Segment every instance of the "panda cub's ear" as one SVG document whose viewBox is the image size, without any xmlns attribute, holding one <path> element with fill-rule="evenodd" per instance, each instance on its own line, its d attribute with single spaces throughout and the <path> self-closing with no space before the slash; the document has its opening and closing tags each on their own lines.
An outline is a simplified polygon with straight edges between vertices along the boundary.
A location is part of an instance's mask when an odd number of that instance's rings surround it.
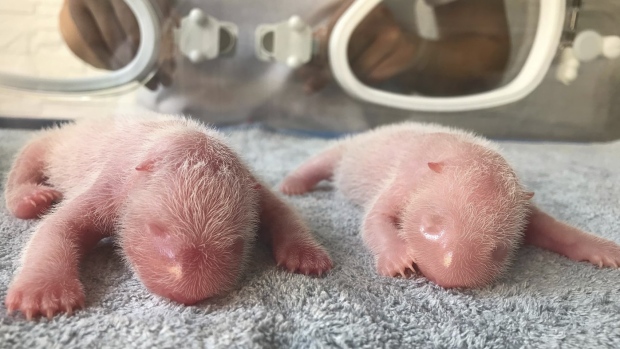
<svg viewBox="0 0 620 349">
<path fill-rule="evenodd" d="M 158 166 L 164 159 L 165 150 L 161 146 L 148 152 L 144 157 L 144 158 L 135 168 L 136 171 L 145 172 L 152 172 L 157 169 Z"/>
<path fill-rule="evenodd" d="M 135 167 L 135 170 L 142 172 L 152 172 L 155 167 L 155 165 L 156 161 L 151 159 L 149 160 L 144 161 Z"/>
<path fill-rule="evenodd" d="M 444 163 L 442 162 L 428 162 L 428 168 L 437 173 L 441 173 L 442 172 L 444 167 Z"/>
</svg>

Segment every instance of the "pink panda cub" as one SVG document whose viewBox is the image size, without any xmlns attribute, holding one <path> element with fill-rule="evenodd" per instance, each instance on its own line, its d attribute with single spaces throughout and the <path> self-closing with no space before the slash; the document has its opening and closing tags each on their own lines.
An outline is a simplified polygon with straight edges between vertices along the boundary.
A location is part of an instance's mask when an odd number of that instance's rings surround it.
<svg viewBox="0 0 620 349">
<path fill-rule="evenodd" d="M 321 275 L 331 268 L 331 259 L 316 241 L 299 215 L 252 174 L 219 133 L 187 118 L 164 115 L 149 115 L 141 117 L 122 117 L 86 120 L 41 132 L 19 152 L 8 176 L 5 194 L 9 211 L 20 219 L 42 218 L 23 253 L 21 268 L 9 288 L 5 301 L 8 311 L 20 310 L 29 319 L 39 315 L 51 317 L 58 312 L 70 312 L 84 305 L 85 297 L 78 273 L 80 259 L 102 238 L 116 234 L 126 259 L 149 291 L 183 304 L 193 304 L 207 298 L 225 293 L 235 285 L 243 270 L 259 229 L 259 237 L 270 245 L 277 263 L 292 272 Z"/>
<path fill-rule="evenodd" d="M 363 240 L 375 257 L 377 271 L 384 276 L 404 275 L 410 271 L 418 272 L 442 287 L 478 287 L 491 283 L 507 270 L 516 251 L 523 242 L 548 249 L 578 261 L 589 261 L 595 264 L 616 267 L 620 264 L 620 246 L 613 242 L 582 231 L 556 220 L 533 205 L 530 200 L 535 195 L 524 188 L 511 167 L 490 141 L 466 131 L 430 124 L 406 122 L 385 126 L 339 140 L 322 152 L 308 160 L 285 178 L 281 185 L 282 192 L 292 195 L 306 193 L 322 180 L 333 179 L 335 186 L 348 198 L 365 209 L 361 232 Z"/>
</svg>

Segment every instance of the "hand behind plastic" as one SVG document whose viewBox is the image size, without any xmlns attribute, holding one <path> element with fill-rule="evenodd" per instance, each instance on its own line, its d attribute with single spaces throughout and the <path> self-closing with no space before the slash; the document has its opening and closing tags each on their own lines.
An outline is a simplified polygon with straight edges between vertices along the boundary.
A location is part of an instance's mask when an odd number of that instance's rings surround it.
<svg viewBox="0 0 620 349">
<path fill-rule="evenodd" d="M 352 34 L 348 50 L 348 59 L 354 74 L 362 81 L 372 83 L 379 83 L 390 79 L 412 68 L 415 60 L 419 40 L 416 34 L 405 31 L 385 5 L 379 4 L 362 21 Z M 329 69 L 328 46 L 331 33 L 338 20 L 354 1 L 346 0 L 334 14 L 325 28 L 318 29 L 314 34 L 320 45 L 319 54 L 308 64 L 299 69 L 299 75 L 305 82 L 305 88 L 307 92 L 315 92 L 325 87 L 331 81 L 331 74 Z"/>
<path fill-rule="evenodd" d="M 61 33 L 70 50 L 82 60 L 97 68 L 109 70 L 117 70 L 128 64 L 136 55 L 140 42 L 140 32 L 135 16 L 123 0 L 65 0 L 60 13 L 59 23 Z M 172 30 L 179 22 L 178 16 L 174 12 L 171 1 L 163 0 L 151 0 L 152 4 L 163 19 L 162 36 L 158 72 L 145 84 L 148 88 L 154 90 L 160 84 L 166 86 L 170 85 L 174 68 L 174 44 Z"/>
</svg>

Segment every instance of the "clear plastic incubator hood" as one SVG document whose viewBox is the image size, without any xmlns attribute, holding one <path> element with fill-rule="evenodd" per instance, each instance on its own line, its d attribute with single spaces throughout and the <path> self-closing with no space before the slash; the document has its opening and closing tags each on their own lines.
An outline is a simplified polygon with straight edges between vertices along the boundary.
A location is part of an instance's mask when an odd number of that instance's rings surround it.
<svg viewBox="0 0 620 349">
<path fill-rule="evenodd" d="M 19 125 L 27 121 L 79 119 L 114 113 L 149 111 L 187 115 L 218 126 L 255 122 L 277 129 L 327 135 L 362 131 L 382 124 L 408 120 L 433 122 L 471 129 L 493 138 L 600 141 L 620 138 L 620 2 L 613 0 L 304 0 L 293 1 L 195 0 L 32 0 L 21 2 L 0 0 L 0 123 Z"/>
</svg>

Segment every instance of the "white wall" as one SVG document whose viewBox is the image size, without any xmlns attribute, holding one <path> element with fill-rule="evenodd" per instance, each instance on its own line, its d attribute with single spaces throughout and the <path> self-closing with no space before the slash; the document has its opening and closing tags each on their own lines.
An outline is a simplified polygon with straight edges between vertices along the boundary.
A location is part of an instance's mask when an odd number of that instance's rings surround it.
<svg viewBox="0 0 620 349">
<path fill-rule="evenodd" d="M 33 76 L 58 78 L 88 76 L 106 73 L 89 66 L 76 57 L 65 45 L 58 28 L 58 16 L 63 0 L 0 0 L 0 71 Z M 50 100 L 41 96 L 3 90 L 0 93 L 0 116 L 21 117 L 56 118 L 68 117 L 73 118 L 80 117 L 84 115 L 105 114 L 119 109 L 126 110 L 136 107 L 133 93 L 119 97 L 91 100 L 79 102 Z"/>
</svg>

